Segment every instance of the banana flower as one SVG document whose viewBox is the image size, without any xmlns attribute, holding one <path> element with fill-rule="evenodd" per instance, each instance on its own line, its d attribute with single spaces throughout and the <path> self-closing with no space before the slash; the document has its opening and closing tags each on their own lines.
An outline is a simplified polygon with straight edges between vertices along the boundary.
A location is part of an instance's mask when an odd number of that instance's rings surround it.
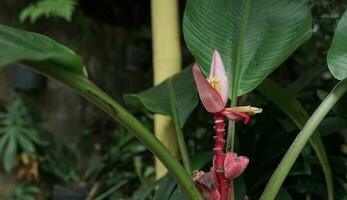
<svg viewBox="0 0 347 200">
<path fill-rule="evenodd" d="M 262 109 L 249 106 L 245 106 L 226 108 L 229 95 L 229 85 L 223 62 L 219 53 L 215 50 L 213 53 L 210 71 L 208 78 L 205 77 L 197 64 L 194 64 L 193 69 L 193 75 L 197 88 L 201 102 L 207 111 L 214 114 L 214 120 L 215 124 L 214 129 L 216 135 L 214 136 L 215 146 L 213 149 L 213 165 L 208 173 L 200 171 L 193 176 L 193 180 L 207 200 L 234 200 L 234 195 L 231 181 L 244 172 L 250 160 L 244 156 L 239 156 L 234 152 L 224 153 L 225 143 L 224 137 L 225 133 L 225 129 L 224 118 L 235 121 L 243 121 L 246 125 L 250 120 L 251 116 L 262 112 Z"/>
<path fill-rule="evenodd" d="M 220 55 L 216 49 L 213 53 L 211 66 L 209 76 L 206 80 L 206 77 L 205 77 L 197 64 L 194 64 L 193 69 L 193 76 L 196 84 L 200 99 L 206 110 L 211 113 L 218 113 L 222 115 L 230 120 L 238 121 L 242 120 L 246 125 L 250 120 L 250 116 L 262 112 L 262 109 L 254 107 L 248 106 L 225 108 L 228 100 L 229 92 L 229 87 L 228 78 L 225 71 L 224 65 Z"/>
</svg>

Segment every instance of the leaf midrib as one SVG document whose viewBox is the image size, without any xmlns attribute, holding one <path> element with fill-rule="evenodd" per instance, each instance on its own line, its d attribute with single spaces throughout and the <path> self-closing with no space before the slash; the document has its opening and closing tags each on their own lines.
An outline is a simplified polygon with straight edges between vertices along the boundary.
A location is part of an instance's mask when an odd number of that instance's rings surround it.
<svg viewBox="0 0 347 200">
<path fill-rule="evenodd" d="M 241 28 L 240 37 L 240 44 L 238 47 L 237 52 L 236 63 L 235 67 L 233 71 L 231 94 L 231 100 L 233 105 L 236 105 L 236 101 L 239 87 L 239 76 L 241 67 L 244 45 L 247 31 L 250 13 L 251 8 L 251 4 L 252 0 L 247 0 L 246 3 L 247 3 L 246 8 L 244 13 L 245 13 L 242 18 Z"/>
<path fill-rule="evenodd" d="M 172 119 L 176 125 L 174 126 L 181 127 L 179 120 L 178 121 L 177 111 L 176 107 L 174 101 L 175 103 L 175 97 L 174 90 L 172 82 L 173 77 L 172 77 L 168 79 L 168 85 L 169 101 L 170 108 L 172 115 Z"/>
</svg>

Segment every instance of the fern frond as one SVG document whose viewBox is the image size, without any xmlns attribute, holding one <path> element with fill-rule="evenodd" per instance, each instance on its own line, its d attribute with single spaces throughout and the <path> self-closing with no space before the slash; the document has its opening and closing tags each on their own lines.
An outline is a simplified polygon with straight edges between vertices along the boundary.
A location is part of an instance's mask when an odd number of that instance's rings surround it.
<svg viewBox="0 0 347 200">
<path fill-rule="evenodd" d="M 29 18 L 30 18 L 31 23 L 34 23 L 38 18 L 43 16 L 48 17 L 54 16 L 55 17 L 61 17 L 68 21 L 70 21 L 73 13 L 75 9 L 77 2 L 76 0 L 41 0 L 37 2 L 32 4 L 31 4 L 23 9 L 20 14 L 20 22 L 23 22 Z"/>
</svg>

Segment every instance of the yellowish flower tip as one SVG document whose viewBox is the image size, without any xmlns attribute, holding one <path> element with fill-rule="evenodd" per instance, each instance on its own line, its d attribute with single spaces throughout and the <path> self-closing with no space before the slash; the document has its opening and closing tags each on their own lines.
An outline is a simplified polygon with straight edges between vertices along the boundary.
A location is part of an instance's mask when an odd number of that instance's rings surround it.
<svg viewBox="0 0 347 200">
<path fill-rule="evenodd" d="M 220 88 L 221 90 L 220 85 L 220 81 L 215 79 L 207 79 L 211 86 L 219 93 L 220 93 Z"/>
<path fill-rule="evenodd" d="M 261 108 L 254 107 L 250 106 L 239 106 L 237 107 L 233 107 L 229 109 L 236 112 L 247 113 L 249 115 L 253 115 L 257 114 L 262 113 L 263 109 Z"/>
<path fill-rule="evenodd" d="M 251 106 L 251 111 L 252 115 L 253 115 L 257 114 L 262 113 L 263 109 L 262 108 L 252 107 Z"/>
</svg>

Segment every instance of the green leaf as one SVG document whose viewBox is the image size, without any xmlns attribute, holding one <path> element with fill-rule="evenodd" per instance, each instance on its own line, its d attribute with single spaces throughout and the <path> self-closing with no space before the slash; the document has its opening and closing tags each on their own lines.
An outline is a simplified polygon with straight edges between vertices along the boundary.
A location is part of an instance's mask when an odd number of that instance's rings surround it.
<svg viewBox="0 0 347 200">
<path fill-rule="evenodd" d="M 154 200 L 159 200 L 170 199 L 171 196 L 174 191 L 176 186 L 177 186 L 176 183 L 170 174 L 168 173 L 167 175 L 162 178 L 160 184 L 156 193 L 154 197 Z"/>
<path fill-rule="evenodd" d="M 320 67 L 313 67 L 310 69 L 305 70 L 299 78 L 290 84 L 286 89 L 294 95 L 297 94 L 310 84 L 312 84 L 312 81 L 323 72 L 324 68 L 325 67 L 318 66 Z"/>
<path fill-rule="evenodd" d="M 40 138 L 39 134 L 36 130 L 32 129 L 23 129 L 22 132 L 23 136 L 28 138 L 29 140 L 38 145 L 42 145 L 45 144 L 45 141 Z"/>
<path fill-rule="evenodd" d="M 187 200 L 187 199 L 184 195 L 180 188 L 178 187 L 176 187 L 176 188 L 173 192 L 169 200 Z"/>
<path fill-rule="evenodd" d="M 25 135 L 22 135 L 22 133 L 20 133 L 16 135 L 17 140 L 22 150 L 27 153 L 33 153 L 35 152 L 35 148 L 32 142 L 29 140 L 28 139 Z"/>
<path fill-rule="evenodd" d="M 38 187 L 33 185 L 30 185 L 26 188 L 27 192 L 34 194 L 36 194 L 40 193 L 41 189 L 40 191 L 40 187 L 39 189 Z"/>
<path fill-rule="evenodd" d="M 29 65 L 35 69 L 37 66 L 62 68 L 80 75 L 83 75 L 86 71 L 83 65 L 82 59 L 71 50 L 48 37 L 40 34 L 25 31 L 9 27 L 0 24 L 0 49 L 2 49 L 0 52 L 0 67 L 12 63 L 17 62 L 21 62 L 25 64 Z"/>
<path fill-rule="evenodd" d="M 3 135 L 0 139 L 0 155 L 1 155 L 3 151 L 5 146 L 6 146 L 9 136 L 10 135 L 7 134 Z"/>
<path fill-rule="evenodd" d="M 258 91 L 275 104 L 283 111 L 286 113 L 298 128 L 302 129 L 308 118 L 308 115 L 300 103 L 296 98 L 296 97 L 287 91 L 279 85 L 269 79 L 267 79 L 262 82 L 257 89 Z"/>
<path fill-rule="evenodd" d="M 159 85 L 151 88 L 143 92 L 136 94 L 125 95 L 124 97 L 126 102 L 132 105 L 136 106 L 143 105 L 147 109 L 152 112 L 165 114 L 170 116 L 173 120 L 173 121 L 179 125 L 179 127 L 183 127 L 187 119 L 197 105 L 198 101 L 197 94 L 194 81 L 192 75 L 192 67 L 188 67 L 180 73 L 168 79 Z"/>
<path fill-rule="evenodd" d="M 187 199 L 181 189 L 179 188 L 174 180 L 170 174 L 168 173 L 167 175 L 162 178 L 161 178 L 159 186 L 155 194 L 154 199 L 155 200 L 165 200 L 163 199 L 172 200 L 185 200 Z"/>
<path fill-rule="evenodd" d="M 101 194 L 95 198 L 93 199 L 96 200 L 100 200 L 104 199 L 119 189 L 128 182 L 126 181 L 128 180 L 123 180 L 121 181 L 112 187 L 110 188 L 106 191 Z"/>
<path fill-rule="evenodd" d="M 243 176 L 241 175 L 242 176 L 238 177 L 235 179 L 233 184 L 234 184 L 235 199 L 244 199 L 244 198 L 246 194 L 246 184 Z"/>
<path fill-rule="evenodd" d="M 17 145 L 16 140 L 14 136 L 11 136 L 9 139 L 9 141 L 5 150 L 3 158 L 3 166 L 6 173 L 9 173 L 11 171 L 14 161 L 15 157 L 17 153 Z"/>
<path fill-rule="evenodd" d="M 199 170 L 203 168 L 207 163 L 211 162 L 213 156 L 211 151 L 202 151 L 195 154 L 196 155 L 191 156 L 189 160 L 190 160 L 192 167 L 193 170 Z"/>
<path fill-rule="evenodd" d="M 341 80 L 345 79 L 347 76 L 347 39 L 346 41 L 347 35 L 347 11 L 346 11 L 341 18 L 337 26 L 337 28 L 334 35 L 331 46 L 328 52 L 327 60 L 329 69 L 332 74 L 336 79 Z"/>
<path fill-rule="evenodd" d="M 148 182 L 146 185 L 142 184 L 141 185 L 133 194 L 131 198 L 133 200 L 145 200 L 149 199 L 151 200 L 153 199 L 152 195 L 159 183 L 159 181 L 154 181 L 156 182 Z"/>
<path fill-rule="evenodd" d="M 52 16 L 61 17 L 68 21 L 70 21 L 74 10 L 77 3 L 76 0 L 41 0 L 36 3 L 31 4 L 23 9 L 20 14 L 20 21 L 23 22 L 27 19 L 30 18 L 31 23 L 34 23 L 37 19 L 38 18 L 43 16 L 48 17 Z"/>
<path fill-rule="evenodd" d="M 262 84 L 256 89 L 265 96 L 280 108 L 293 122 L 298 128 L 302 129 L 306 123 L 309 117 L 308 113 L 305 110 L 301 104 L 296 98 L 296 97 L 283 88 L 279 85 L 272 81 L 267 79 L 262 82 Z M 312 135 L 310 139 L 310 143 L 312 146 L 318 158 L 324 174 L 327 187 L 328 195 L 328 200 L 333 200 L 334 198 L 333 182 L 331 170 L 326 151 L 321 139 L 320 135 L 316 133 Z"/>
<path fill-rule="evenodd" d="M 185 40 L 190 51 L 195 57 L 205 74 L 209 71 L 212 53 L 215 48 L 220 52 L 228 74 L 232 99 L 251 91 L 286 59 L 306 40 L 311 37 L 311 19 L 310 10 L 306 1 L 300 0 L 224 0 L 188 0 L 184 16 L 183 29 Z"/>
</svg>

